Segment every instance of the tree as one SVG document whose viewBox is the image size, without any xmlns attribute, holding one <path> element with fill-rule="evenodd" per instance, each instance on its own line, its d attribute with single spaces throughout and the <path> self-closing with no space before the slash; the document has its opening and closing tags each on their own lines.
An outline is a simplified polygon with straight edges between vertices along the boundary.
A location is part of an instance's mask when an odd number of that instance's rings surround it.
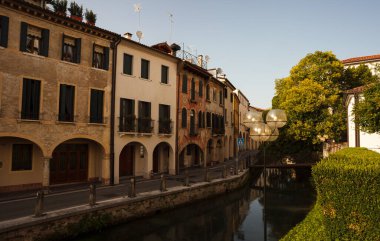
<svg viewBox="0 0 380 241">
<path fill-rule="evenodd" d="M 380 133 L 380 82 L 376 82 L 367 86 L 364 91 L 362 98 L 360 98 L 358 103 L 354 106 L 355 123 L 357 123 L 363 131 L 370 133 Z"/>
</svg>

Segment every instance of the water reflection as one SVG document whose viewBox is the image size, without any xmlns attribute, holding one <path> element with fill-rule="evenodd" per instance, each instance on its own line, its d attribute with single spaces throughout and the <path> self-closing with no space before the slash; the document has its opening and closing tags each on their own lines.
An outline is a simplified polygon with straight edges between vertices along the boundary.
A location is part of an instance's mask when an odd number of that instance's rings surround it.
<svg viewBox="0 0 380 241">
<path fill-rule="evenodd" d="M 109 240 L 136 241 L 218 241 L 263 240 L 263 207 L 262 188 L 260 184 L 262 176 L 250 186 L 241 190 L 226 194 L 217 198 L 201 202 L 156 215 L 155 217 L 141 219 L 108 229 L 100 233 L 88 235 L 76 240 L 87 241 Z M 285 234 L 297 223 L 303 219 L 314 203 L 315 196 L 307 179 L 300 181 L 294 177 L 298 176 L 288 170 L 283 172 L 274 171 L 268 173 L 267 208 L 268 240 L 277 240 Z"/>
</svg>

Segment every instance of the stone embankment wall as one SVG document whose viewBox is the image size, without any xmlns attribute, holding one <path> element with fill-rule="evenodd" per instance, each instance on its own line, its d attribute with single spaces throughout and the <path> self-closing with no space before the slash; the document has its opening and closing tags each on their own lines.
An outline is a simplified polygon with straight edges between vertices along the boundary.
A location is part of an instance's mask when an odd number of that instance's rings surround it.
<svg viewBox="0 0 380 241">
<path fill-rule="evenodd" d="M 152 215 L 163 210 L 172 209 L 176 207 L 226 193 L 244 186 L 249 178 L 249 169 L 236 175 L 223 179 L 216 179 L 209 182 L 204 182 L 195 184 L 189 187 L 176 187 L 170 188 L 165 192 L 155 191 L 138 194 L 135 198 L 122 197 L 103 201 L 92 207 L 88 205 L 84 205 L 56 211 L 50 212 L 43 216 L 38 218 L 31 216 L 3 222 L 0 223 L 0 241 L 21 240 L 25 241 L 38 240 L 58 240 L 75 236 L 81 233 L 99 230 L 103 228 L 130 220 L 134 218 Z"/>
</svg>

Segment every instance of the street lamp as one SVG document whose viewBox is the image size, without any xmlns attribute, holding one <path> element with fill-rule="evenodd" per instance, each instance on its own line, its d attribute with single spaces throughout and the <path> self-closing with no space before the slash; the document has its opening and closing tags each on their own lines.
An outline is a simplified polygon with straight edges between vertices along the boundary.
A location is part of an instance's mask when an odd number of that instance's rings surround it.
<svg viewBox="0 0 380 241">
<path fill-rule="evenodd" d="M 256 141 L 265 142 L 269 142 L 274 141 L 278 138 L 279 134 L 278 128 L 282 128 L 287 122 L 287 117 L 285 111 L 280 109 L 272 109 L 267 113 L 266 117 L 266 121 L 264 123 L 263 117 L 261 112 L 255 111 L 251 111 L 246 114 L 244 121 L 244 123 L 250 126 L 250 137 Z M 264 175 L 264 205 L 263 209 L 264 229 L 264 241 L 268 240 L 267 239 L 267 235 L 266 212 L 266 154 L 266 145 L 264 145 L 264 163 L 263 167 Z"/>
</svg>

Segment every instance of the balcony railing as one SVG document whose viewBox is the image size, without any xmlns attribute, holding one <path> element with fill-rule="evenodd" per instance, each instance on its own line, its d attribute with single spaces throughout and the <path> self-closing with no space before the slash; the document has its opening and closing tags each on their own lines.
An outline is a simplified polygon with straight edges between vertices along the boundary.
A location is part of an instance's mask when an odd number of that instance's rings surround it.
<svg viewBox="0 0 380 241">
<path fill-rule="evenodd" d="M 119 117 L 119 132 L 136 132 L 136 120 L 135 116 L 127 116 L 123 117 Z"/>
<path fill-rule="evenodd" d="M 172 134 L 173 128 L 173 121 L 169 120 L 159 120 L 158 123 L 158 133 L 161 134 Z"/>
<path fill-rule="evenodd" d="M 138 118 L 137 121 L 138 127 L 137 131 L 140 133 L 151 133 L 153 132 L 154 124 L 154 120 L 153 120 L 150 118 Z"/>
<path fill-rule="evenodd" d="M 181 58 L 181 59 L 186 61 L 203 68 L 207 70 L 207 60 L 202 55 L 196 56 L 186 51 L 182 50 L 178 52 L 177 53 L 177 57 Z"/>
</svg>

